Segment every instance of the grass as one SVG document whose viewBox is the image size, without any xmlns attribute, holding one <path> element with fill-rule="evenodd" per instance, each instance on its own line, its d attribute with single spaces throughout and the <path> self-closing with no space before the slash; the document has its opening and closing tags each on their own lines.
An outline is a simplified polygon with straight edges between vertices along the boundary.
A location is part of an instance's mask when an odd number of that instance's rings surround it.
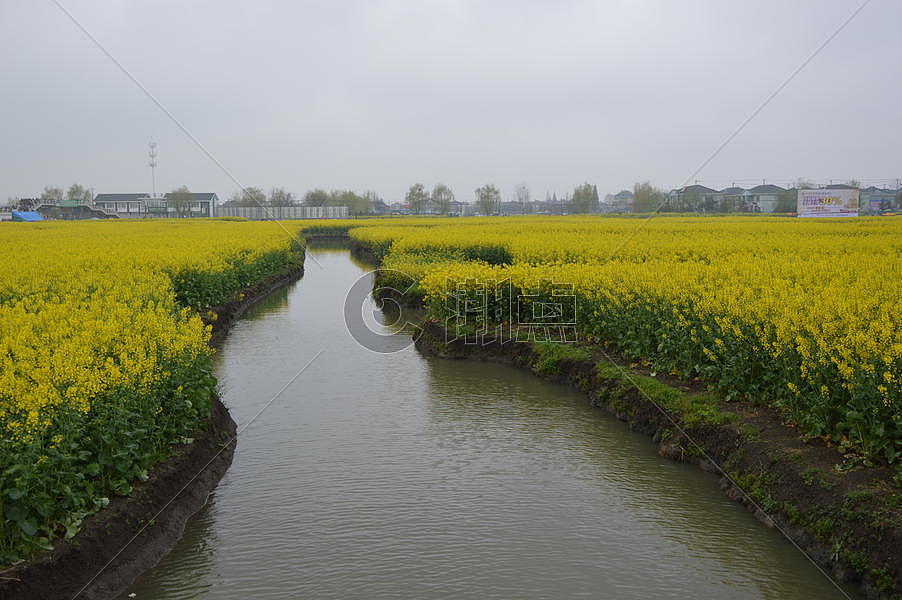
<svg viewBox="0 0 902 600">
<path fill-rule="evenodd" d="M 570 344 L 550 342 L 536 342 L 532 345 L 536 352 L 537 357 L 533 365 L 534 370 L 538 373 L 546 375 L 553 375 L 560 372 L 560 363 L 565 360 L 576 361 L 574 362 L 585 361 L 591 358 L 590 352 L 582 348 Z"/>
<path fill-rule="evenodd" d="M 692 393 L 683 391 L 668 385 L 654 378 L 632 372 L 625 368 L 608 361 L 599 361 L 595 367 L 597 376 L 601 379 L 613 382 L 623 390 L 636 389 L 643 397 L 672 412 L 677 412 L 685 426 L 690 427 L 701 425 L 718 425 L 735 421 L 736 415 L 723 411 L 716 396 L 708 393 Z"/>
</svg>

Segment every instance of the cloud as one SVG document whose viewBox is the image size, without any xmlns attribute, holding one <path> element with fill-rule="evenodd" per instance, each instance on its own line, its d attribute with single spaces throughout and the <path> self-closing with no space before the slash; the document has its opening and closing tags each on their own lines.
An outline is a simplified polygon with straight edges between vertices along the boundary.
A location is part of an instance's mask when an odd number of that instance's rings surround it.
<svg viewBox="0 0 902 600">
<path fill-rule="evenodd" d="M 479 184 L 494 182 L 510 195 L 514 183 L 527 182 L 537 197 L 591 180 L 605 193 L 648 179 L 664 186 L 678 186 L 857 6 L 846 1 L 785 3 L 774 0 L 742 5 L 711 0 L 603 2 L 259 2 L 251 3 L 122 1 L 113 3 L 62 0 L 67 8 L 247 186 L 283 186 L 299 194 L 312 187 L 374 189 L 389 199 L 399 198 L 412 182 L 447 182 L 465 200 Z M 0 194 L 25 196 L 38 193 L 44 185 L 80 182 L 105 192 L 149 190 L 146 143 L 153 138 L 159 145 L 158 181 L 163 190 L 182 185 L 228 195 L 235 186 L 51 4 L 13 0 L 0 7 L 0 69 L 4 90 L 0 116 L 5 142 L 0 148 Z M 795 178 L 897 177 L 900 81 L 895 75 L 902 44 L 894 26 L 902 16 L 900 4 L 872 2 L 699 177 L 706 181 Z"/>
</svg>

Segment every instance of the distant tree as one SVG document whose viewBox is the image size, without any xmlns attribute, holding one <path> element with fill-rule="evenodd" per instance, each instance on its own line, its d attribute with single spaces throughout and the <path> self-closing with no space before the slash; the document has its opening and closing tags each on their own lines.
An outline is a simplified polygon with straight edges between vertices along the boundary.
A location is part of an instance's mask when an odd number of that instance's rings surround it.
<svg viewBox="0 0 902 600">
<path fill-rule="evenodd" d="M 181 217 L 190 216 L 190 209 L 192 201 L 192 194 L 186 186 L 182 186 L 170 192 L 167 198 L 167 206 L 173 209 L 177 217 Z"/>
<path fill-rule="evenodd" d="M 633 191 L 633 212 L 640 213 L 652 212 L 657 210 L 663 203 L 665 198 L 665 192 L 653 186 L 650 182 L 635 183 Z"/>
<path fill-rule="evenodd" d="M 861 184 L 859 180 L 852 178 L 846 184 L 850 186 L 851 187 L 859 189 L 861 188 Z"/>
<path fill-rule="evenodd" d="M 377 192 L 370 190 L 364 192 L 363 197 L 366 201 L 368 206 L 368 212 L 376 214 L 384 214 L 388 212 L 388 206 Z"/>
<path fill-rule="evenodd" d="M 248 187 L 243 190 L 242 195 L 242 200 L 246 206 L 264 206 L 267 200 L 265 193 L 261 188 L 253 187 Z"/>
<path fill-rule="evenodd" d="M 318 188 L 308 191 L 304 196 L 302 202 L 304 206 L 313 207 L 339 207 L 343 206 L 348 208 L 348 213 L 352 215 L 363 215 L 372 212 L 375 200 L 381 201 L 376 193 L 368 191 L 361 195 L 349 190 L 337 190 L 327 191 Z"/>
<path fill-rule="evenodd" d="M 405 201 L 409 206 L 412 213 L 419 214 L 425 210 L 430 199 L 428 194 L 425 190 L 424 184 L 416 183 L 411 186 L 405 196 Z"/>
<path fill-rule="evenodd" d="M 72 184 L 66 192 L 66 200 L 73 202 L 89 203 L 92 199 L 90 191 L 79 184 Z"/>
<path fill-rule="evenodd" d="M 431 199 L 440 215 L 447 215 L 449 212 L 451 202 L 453 202 L 455 197 L 450 187 L 442 183 L 438 183 L 434 187 L 432 192 Z"/>
<path fill-rule="evenodd" d="M 598 204 L 597 189 L 591 184 L 585 183 L 576 187 L 574 190 L 571 200 L 572 209 L 574 213 L 588 213 L 597 210 Z"/>
<path fill-rule="evenodd" d="M 309 191 L 303 196 L 303 205 L 314 207 L 324 206 L 330 201 L 330 194 L 324 190 L 318 188 Z"/>
<path fill-rule="evenodd" d="M 513 201 L 519 205 L 518 211 L 522 214 L 528 214 L 532 213 L 531 194 L 529 187 L 526 183 L 519 183 L 514 188 L 513 197 Z"/>
<path fill-rule="evenodd" d="M 370 210 L 371 204 L 367 198 L 349 190 L 334 190 L 329 193 L 329 198 L 326 202 L 326 206 L 343 206 L 348 208 L 349 215 L 360 215 L 367 214 Z"/>
<path fill-rule="evenodd" d="M 361 195 L 362 194 L 353 193 L 352 202 L 348 205 L 350 214 L 358 216 L 370 214 L 373 212 L 373 203 L 365 194 Z"/>
<path fill-rule="evenodd" d="M 267 201 L 266 195 L 260 188 L 252 187 L 248 187 L 232 194 L 229 199 L 223 204 L 226 206 L 251 207 L 260 206 L 264 206 Z"/>
<path fill-rule="evenodd" d="M 367 204 L 368 212 L 372 213 L 381 214 L 387 210 L 387 205 L 376 191 L 368 190 L 363 193 L 363 197 Z"/>
<path fill-rule="evenodd" d="M 62 189 L 54 186 L 46 186 L 42 192 L 40 196 L 41 200 L 58 203 L 60 201 L 64 198 L 64 193 Z"/>
<path fill-rule="evenodd" d="M 492 184 L 487 184 L 475 190 L 477 210 L 484 215 L 491 215 L 496 213 L 500 206 L 501 195 L 499 190 Z"/>
<path fill-rule="evenodd" d="M 812 182 L 804 178 L 798 178 L 795 183 L 795 187 L 798 189 L 815 189 L 816 185 Z"/>
<path fill-rule="evenodd" d="M 270 190 L 268 202 L 271 207 L 279 207 L 294 206 L 296 203 L 296 199 L 294 195 L 283 188 L 279 187 L 274 187 Z"/>
</svg>

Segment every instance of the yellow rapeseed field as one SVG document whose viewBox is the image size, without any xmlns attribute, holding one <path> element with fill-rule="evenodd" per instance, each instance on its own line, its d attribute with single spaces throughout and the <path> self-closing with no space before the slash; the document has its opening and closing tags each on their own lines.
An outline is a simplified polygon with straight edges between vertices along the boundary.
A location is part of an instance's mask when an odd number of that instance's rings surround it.
<svg viewBox="0 0 902 600">
<path fill-rule="evenodd" d="M 431 318 L 459 323 L 461 306 L 482 308 L 485 322 L 516 323 L 541 302 L 573 307 L 552 315 L 550 326 L 564 324 L 584 342 L 600 344 L 680 378 L 705 380 L 724 400 L 744 399 L 772 406 L 808 435 L 830 437 L 851 459 L 899 465 L 902 452 L 900 299 L 902 295 L 902 220 L 890 218 L 811 220 L 759 217 L 663 217 L 651 219 L 586 217 L 525 217 L 517 218 L 420 218 L 268 223 L 213 220 L 0 224 L 0 453 L 0 565 L 45 547 L 54 536 L 75 534 L 84 515 L 103 505 L 110 493 L 123 493 L 177 442 L 191 437 L 206 417 L 214 387 L 208 343 L 210 332 L 201 319 L 208 307 L 224 302 L 267 276 L 299 265 L 304 253 L 298 234 L 348 234 L 382 259 L 381 285 L 397 284 L 424 296 Z"/>
<path fill-rule="evenodd" d="M 706 380 L 727 399 L 742 398 L 773 405 L 810 435 L 829 435 L 851 455 L 897 463 L 902 449 L 902 419 L 900 415 L 902 339 L 899 326 L 902 313 L 902 220 L 889 218 L 830 219 L 663 217 L 652 219 L 582 217 L 526 217 L 501 219 L 463 219 L 439 225 L 424 220 L 420 226 L 393 224 L 351 230 L 351 236 L 385 254 L 383 265 L 416 278 L 436 319 L 458 318 L 463 294 L 489 314 L 505 314 L 508 298 L 485 293 L 485 283 L 510 281 L 521 302 L 556 302 L 552 290 L 569 289 L 577 301 L 573 324 L 584 340 L 601 342 L 628 356 L 649 361 L 658 371 Z"/>
<path fill-rule="evenodd" d="M 207 221 L 10 223 L 0 225 L 0 361 L 0 564 L 24 555 L 59 533 L 73 534 L 84 514 L 96 508 L 110 492 L 126 492 L 130 482 L 165 454 L 170 443 L 191 436 L 206 416 L 215 383 L 210 372 L 209 330 L 197 311 L 228 299 L 237 290 L 302 260 L 296 224 Z"/>
</svg>

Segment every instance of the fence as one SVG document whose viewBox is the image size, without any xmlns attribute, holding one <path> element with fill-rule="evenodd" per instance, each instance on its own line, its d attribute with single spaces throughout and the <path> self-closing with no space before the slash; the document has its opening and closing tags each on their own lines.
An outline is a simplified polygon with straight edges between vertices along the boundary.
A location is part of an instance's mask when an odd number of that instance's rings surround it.
<svg viewBox="0 0 902 600">
<path fill-rule="evenodd" d="M 272 207 L 252 206 L 248 207 L 226 206 L 216 206 L 213 212 L 214 217 L 239 217 L 254 220 L 280 220 L 303 219 L 340 219 L 348 217 L 348 208 L 344 206 L 334 207 L 278 206 Z"/>
</svg>

